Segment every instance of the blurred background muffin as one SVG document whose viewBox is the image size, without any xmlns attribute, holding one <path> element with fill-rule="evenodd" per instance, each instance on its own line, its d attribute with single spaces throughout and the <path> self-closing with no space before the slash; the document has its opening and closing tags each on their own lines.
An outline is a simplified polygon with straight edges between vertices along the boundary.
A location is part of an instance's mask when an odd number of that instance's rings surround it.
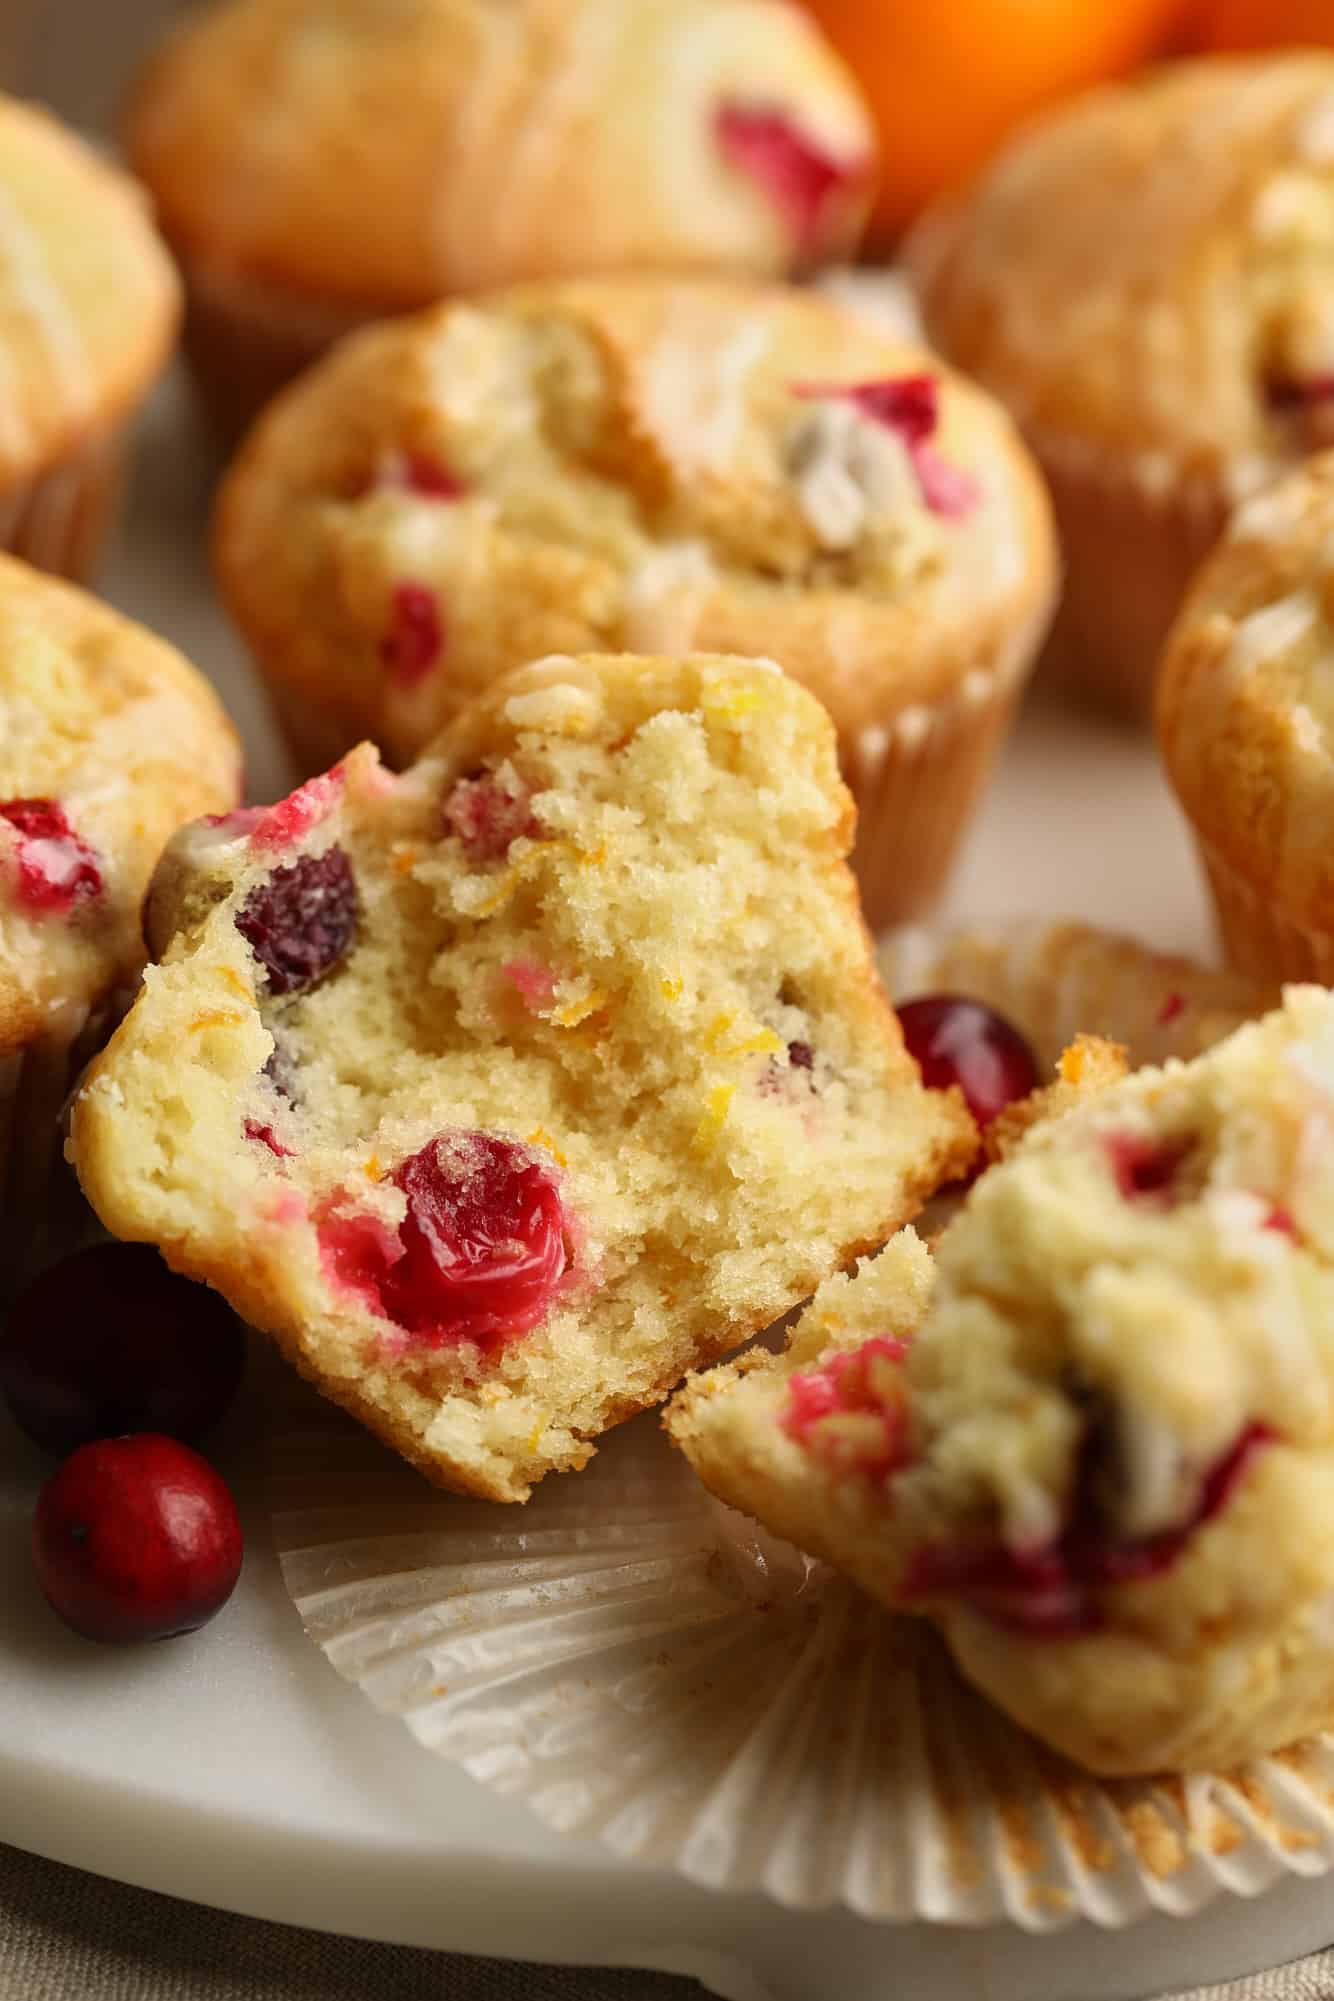
<svg viewBox="0 0 1334 2001">
<path fill-rule="evenodd" d="M 1183 63 L 1085 97 L 1030 128 L 961 196 L 939 205 L 917 226 L 908 246 L 929 334 L 949 358 L 1001 397 L 1022 426 L 1052 485 L 1068 580 L 1049 655 L 1061 677 L 1132 712 L 1147 707 L 1162 639 L 1194 566 L 1219 534 L 1230 508 L 1331 436 L 1334 411 L 1334 54 L 1304 53 Z"/>
<path fill-rule="evenodd" d="M 44 568 L 77 577 L 87 574 L 96 560 L 114 504 L 125 441 L 137 409 L 164 366 L 176 338 L 179 298 L 175 275 L 138 189 L 46 113 L 0 95 L 0 546 Z"/>
<path fill-rule="evenodd" d="M 406 764 L 469 697 L 511 668 L 551 652 L 714 650 L 772 657 L 814 692 L 834 716 L 843 770 L 861 812 L 855 864 L 873 927 L 922 909 L 938 888 L 1048 623 L 1057 573 L 1046 494 L 1005 412 L 926 353 L 810 291 L 702 280 L 588 279 L 456 302 L 362 332 L 285 393 L 260 422 L 221 490 L 215 549 L 222 592 L 261 663 L 300 765 L 320 769 L 365 734 Z"/>
<path fill-rule="evenodd" d="M 212 409 L 233 429 L 276 387 L 351 326 L 461 292 L 545 276 L 640 267 L 778 275 L 843 255 L 855 245 L 873 193 L 874 152 L 868 115 L 851 77 L 805 13 L 785 0 L 519 0 L 502 7 L 479 0 L 227 0 L 187 16 L 144 70 L 130 108 L 126 137 L 133 164 L 152 190 L 189 282 L 189 351 Z"/>
</svg>

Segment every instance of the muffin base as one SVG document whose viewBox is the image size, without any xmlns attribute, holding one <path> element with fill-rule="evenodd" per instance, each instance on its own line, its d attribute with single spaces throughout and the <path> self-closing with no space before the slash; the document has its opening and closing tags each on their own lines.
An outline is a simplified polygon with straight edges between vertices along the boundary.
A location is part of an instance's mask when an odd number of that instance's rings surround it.
<svg viewBox="0 0 1334 2001">
<path fill-rule="evenodd" d="M 1028 625 L 997 652 L 970 664 L 949 694 L 930 704 L 911 704 L 886 723 L 854 734 L 839 733 L 839 762 L 858 809 L 858 833 L 852 859 L 868 927 L 874 933 L 919 917 L 935 903 L 950 872 L 967 825 L 1013 715 L 1046 622 L 1045 606 L 1041 619 Z"/>
<path fill-rule="evenodd" d="M 128 446 L 128 427 L 122 426 L 89 438 L 33 479 L 0 489 L 0 548 L 40 569 L 74 581 L 86 581 L 94 572 L 120 504 Z"/>
<path fill-rule="evenodd" d="M 1050 488 L 1065 566 L 1065 587 L 1039 668 L 1040 677 L 1086 695 L 1102 707 L 1141 723 L 1149 720 L 1162 647 L 1196 568 L 1216 542 L 1230 511 L 1226 495 L 1204 480 L 1165 488 L 1134 471 L 1119 469 L 1097 452 L 1029 430 L 1027 436 Z"/>
<path fill-rule="evenodd" d="M 183 346 L 203 412 L 220 445 L 234 446 L 270 399 L 311 365 L 340 338 L 382 315 L 372 304 L 354 307 L 292 292 L 191 255 L 178 244 L 174 246 L 185 280 L 187 304 Z"/>
<path fill-rule="evenodd" d="M 1197 845 L 1213 898 L 1221 941 L 1228 964 L 1234 969 L 1253 978 L 1275 981 L 1309 981 L 1328 986 L 1334 985 L 1334 933 L 1291 921 L 1268 895 L 1261 894 L 1233 865 L 1197 835 Z"/>
</svg>

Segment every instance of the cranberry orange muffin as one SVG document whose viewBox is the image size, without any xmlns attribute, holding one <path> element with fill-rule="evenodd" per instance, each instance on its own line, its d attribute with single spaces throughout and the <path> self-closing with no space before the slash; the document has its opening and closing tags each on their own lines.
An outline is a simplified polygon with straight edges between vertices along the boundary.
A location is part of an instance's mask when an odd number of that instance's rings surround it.
<svg viewBox="0 0 1334 2001">
<path fill-rule="evenodd" d="M 0 547 L 48 570 L 78 577 L 92 569 L 117 492 L 118 471 L 129 421 L 163 367 L 175 340 L 179 305 L 177 279 L 138 189 L 46 114 L 0 94 Z"/>
<path fill-rule="evenodd" d="M 10 1287 L 40 1245 L 59 1157 L 58 1114 L 79 1067 L 103 1036 L 145 959 L 140 910 L 149 878 L 167 838 L 187 819 L 235 807 L 240 781 L 239 745 L 208 685 L 170 647 L 82 593 L 0 555 L 0 1090 L 4 1231 L 0 1287 Z"/>
<path fill-rule="evenodd" d="M 1295 987 L 1281 1009 L 1190 1064 L 1140 1072 L 1032 1132 L 1010 1159 L 983 1175 L 939 1248 L 933 1299 L 911 1341 L 905 1327 L 928 1284 L 918 1256 L 910 1283 L 873 1265 L 831 1300 L 837 1319 L 801 1341 L 801 1367 L 695 1384 L 672 1415 L 677 1441 L 744 1506 L 765 1498 L 754 1475 L 735 1487 L 732 1468 L 757 1464 L 781 1497 L 782 1525 L 893 1606 L 926 1612 L 939 1624 L 965 1674 L 1020 1723 L 1090 1770 L 1109 1774 L 1224 1767 L 1284 1746 L 1334 1719 L 1334 1668 L 1326 1628 L 1334 1574 L 1334 1127 L 1334 995 Z"/>
<path fill-rule="evenodd" d="M 191 290 L 190 343 L 202 384 L 225 427 L 238 427 L 270 392 L 351 327 L 459 293 L 551 276 L 642 267 L 778 275 L 847 253 L 868 211 L 875 167 L 871 124 L 854 82 L 802 9 L 781 0 L 397 0 L 223 0 L 186 20 L 149 64 L 133 104 L 127 139 L 134 165 L 155 194 Z"/>
<path fill-rule="evenodd" d="M 1327 686 L 1334 664 L 1334 453 L 1324 453 L 1239 509 L 1192 589 L 1166 649 L 1157 702 L 1158 736 L 1169 776 L 1194 833 L 1214 897 L 1227 956 L 1238 969 L 1261 979 L 1310 978 L 1334 985 L 1334 760 L 1329 733 L 1334 712 Z"/>
<path fill-rule="evenodd" d="M 855 864 L 872 926 L 908 916 L 935 894 L 1047 624 L 1056 568 L 1045 494 L 1004 413 L 925 353 L 809 292 L 706 281 L 591 280 L 454 303 L 359 334 L 279 400 L 260 422 L 222 489 L 214 543 L 221 586 L 269 681 L 298 759 L 316 769 L 365 733 L 404 763 L 460 705 L 504 671 L 550 651 L 705 648 L 773 657 L 821 699 L 837 727 L 842 767 L 861 814 Z"/>
<path fill-rule="evenodd" d="M 518 672 L 462 713 L 410 772 L 391 778 L 368 745 L 276 807 L 182 835 L 150 900 L 150 928 L 164 955 L 74 1104 L 71 1148 L 86 1194 L 115 1235 L 157 1243 L 172 1266 L 214 1285 L 327 1393 L 441 1484 L 516 1502 L 548 1471 L 583 1464 L 599 1434 L 800 1301 L 835 1267 L 882 1240 L 971 1159 L 977 1135 L 958 1095 L 925 1091 L 878 984 L 845 858 L 853 819 L 826 717 L 809 695 L 770 667 L 699 658 L 551 660 Z"/>
<path fill-rule="evenodd" d="M 1060 675 L 1129 709 L 1147 710 L 1161 644 L 1195 566 L 1217 537 L 1232 507 L 1334 434 L 1334 52 L 1203 59 L 1100 90 L 1033 124 L 968 190 L 924 219 L 909 247 L 929 334 L 944 355 L 1000 397 L 1019 420 L 1051 483 L 1067 570 L 1067 585 L 1050 652 Z"/>
</svg>

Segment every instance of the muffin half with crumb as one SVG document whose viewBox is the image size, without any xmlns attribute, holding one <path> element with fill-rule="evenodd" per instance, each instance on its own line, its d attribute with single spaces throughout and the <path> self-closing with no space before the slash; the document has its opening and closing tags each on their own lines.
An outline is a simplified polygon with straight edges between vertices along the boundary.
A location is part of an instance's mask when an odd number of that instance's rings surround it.
<svg viewBox="0 0 1334 2001">
<path fill-rule="evenodd" d="M 149 906 L 162 959 L 74 1105 L 71 1149 L 86 1193 L 114 1234 L 157 1243 L 172 1266 L 215 1285 L 324 1389 L 441 1484 L 516 1502 L 547 1472 L 584 1463 L 598 1434 L 795 1305 L 838 1265 L 884 1239 L 973 1157 L 977 1136 L 958 1094 L 925 1091 L 879 986 L 845 858 L 853 820 L 827 720 L 809 694 L 771 668 L 730 659 L 557 659 L 520 671 L 460 715 L 416 767 L 393 779 L 367 746 L 278 806 L 188 833 L 168 854 Z"/>
</svg>

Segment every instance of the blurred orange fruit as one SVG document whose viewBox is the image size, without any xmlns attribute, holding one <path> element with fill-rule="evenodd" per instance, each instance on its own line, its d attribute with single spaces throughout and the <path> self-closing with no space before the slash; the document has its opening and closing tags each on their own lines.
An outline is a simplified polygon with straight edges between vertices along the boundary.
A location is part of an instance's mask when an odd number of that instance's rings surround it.
<svg viewBox="0 0 1334 2001">
<path fill-rule="evenodd" d="M 1236 50 L 1334 42 L 1334 0 L 1205 0 L 1198 7 L 1197 39 L 1201 47 L 1212 50 Z"/>
<path fill-rule="evenodd" d="M 869 240 L 882 246 L 934 195 L 965 177 L 994 151 L 1017 121 L 1050 101 L 1136 66 L 1159 50 L 1181 13 L 1182 0 L 805 0 L 859 78 L 879 125 L 885 177 Z"/>
</svg>

